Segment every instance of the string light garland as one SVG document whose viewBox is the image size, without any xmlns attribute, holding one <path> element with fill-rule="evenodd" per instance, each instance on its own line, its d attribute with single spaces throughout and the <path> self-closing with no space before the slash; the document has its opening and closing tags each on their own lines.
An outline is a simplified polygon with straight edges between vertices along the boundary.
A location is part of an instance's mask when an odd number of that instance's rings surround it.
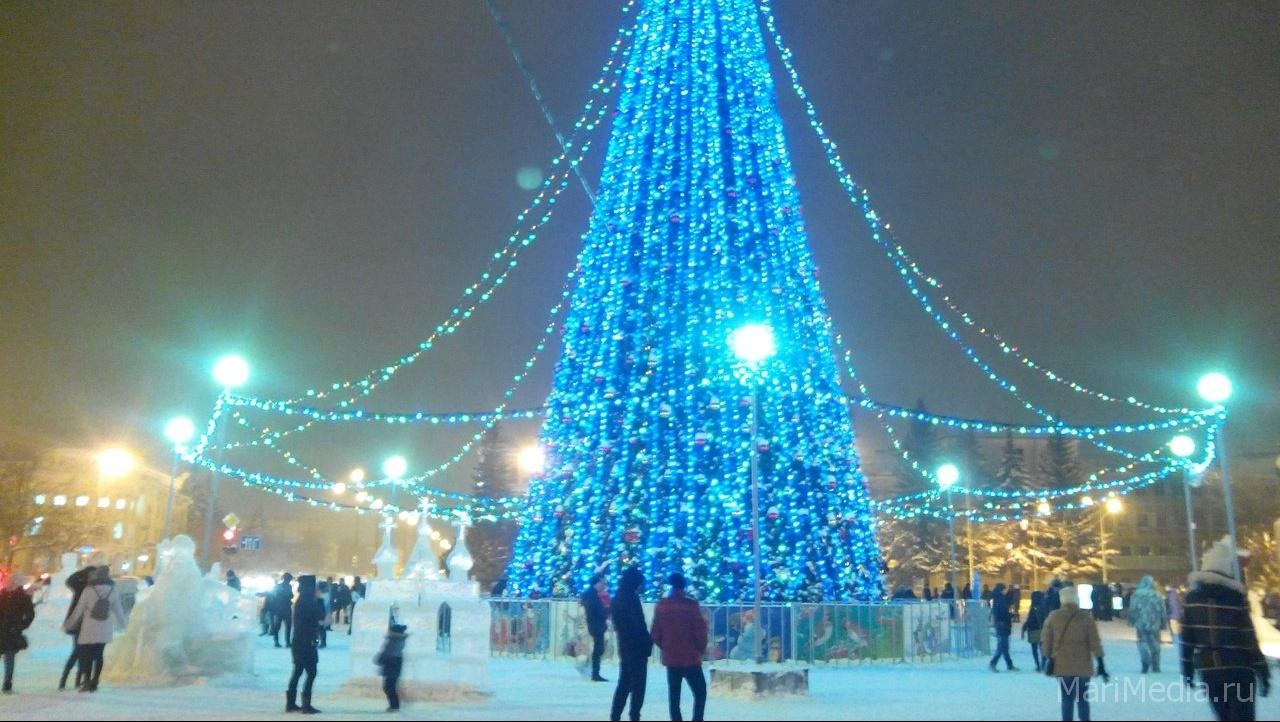
<svg viewBox="0 0 1280 722">
<path fill-rule="evenodd" d="M 923 272 L 899 244 L 890 243 L 888 239 L 892 232 L 888 224 L 883 224 L 870 204 L 869 190 L 854 181 L 840 157 L 838 145 L 827 133 L 793 63 L 793 54 L 782 38 L 768 0 L 760 0 L 759 13 L 780 56 L 794 93 L 803 104 L 810 126 L 822 145 L 828 162 L 836 173 L 837 179 L 870 227 L 873 240 L 884 249 L 910 291 L 920 302 L 925 310 L 953 341 L 961 345 L 965 352 L 986 375 L 989 380 L 1015 395 L 1026 407 L 1051 422 L 1056 421 L 1048 412 L 1036 408 L 1016 394 L 1016 386 L 1001 378 L 960 339 L 949 322 L 936 310 L 928 295 L 915 284 L 913 277 L 919 277 L 929 286 L 941 288 L 941 282 Z M 1134 397 L 1118 397 L 1094 391 L 1038 364 L 1025 356 L 1012 344 L 999 337 L 998 342 L 1002 352 L 1013 355 L 1029 368 L 1039 371 L 1049 380 L 1066 385 L 1072 390 L 1111 402 L 1123 402 L 1149 410 L 1183 415 L 1196 414 L 1215 414 L 1217 409 L 1195 411 L 1188 408 L 1175 409 L 1142 402 Z M 949 296 L 947 306 L 961 316 L 963 324 L 983 332 L 985 328 L 977 323 L 972 315 L 962 311 Z"/>
</svg>

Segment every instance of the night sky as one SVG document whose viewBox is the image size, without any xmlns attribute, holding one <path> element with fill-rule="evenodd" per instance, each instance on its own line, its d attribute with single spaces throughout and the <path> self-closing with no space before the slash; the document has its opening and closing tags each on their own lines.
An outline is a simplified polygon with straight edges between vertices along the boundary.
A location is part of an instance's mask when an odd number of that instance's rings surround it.
<svg viewBox="0 0 1280 722">
<path fill-rule="evenodd" d="M 0 17 L 0 438 L 76 444 L 126 443 L 163 462 L 160 429 L 174 412 L 204 418 L 216 393 L 208 371 L 219 354 L 238 350 L 255 366 L 250 392 L 280 396 L 362 374 L 414 348 L 502 244 L 531 195 L 515 183 L 518 168 L 545 165 L 558 149 L 551 133 L 482 1 L 420 3 L 4 3 Z M 1098 389 L 1171 405 L 1197 405 L 1193 386 L 1201 372 L 1221 368 L 1236 380 L 1232 451 L 1258 459 L 1280 450 L 1280 4 L 1156 2 L 779 2 L 775 9 L 809 91 L 850 168 L 907 247 L 970 311 L 1051 368 Z M 846 335 L 869 385 L 879 399 L 961 416 L 1032 421 L 979 374 L 919 310 L 843 195 L 773 58 L 812 246 L 835 326 Z M 575 186 L 501 293 L 468 324 L 366 403 L 374 409 L 478 410 L 493 407 L 537 339 L 585 231 L 589 205 Z M 562 129 L 575 118 L 623 17 L 616 2 L 499 3 Z M 405 450 L 415 470 L 439 461 L 457 434 L 374 429 L 351 433 L 322 429 L 299 448 L 331 474 Z M 1027 381 L 1028 393 L 1073 423 L 1124 421 L 1142 416 Z M 554 345 L 514 401 L 539 405 L 548 392 Z M 472 466 L 469 460 L 441 480 L 461 488 Z"/>
</svg>

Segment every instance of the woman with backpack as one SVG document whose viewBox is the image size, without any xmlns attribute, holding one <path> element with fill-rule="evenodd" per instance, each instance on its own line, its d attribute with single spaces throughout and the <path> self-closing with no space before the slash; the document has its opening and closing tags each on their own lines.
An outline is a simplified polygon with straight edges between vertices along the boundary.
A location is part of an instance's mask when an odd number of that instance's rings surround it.
<svg viewBox="0 0 1280 722">
<path fill-rule="evenodd" d="M 72 593 L 72 598 L 64 620 L 64 630 L 72 636 L 73 648 L 64 666 L 59 682 L 58 691 L 64 690 L 72 669 L 77 668 L 82 651 L 75 641 L 79 631 L 77 627 L 67 627 L 65 624 L 75 609 L 88 583 L 90 575 L 95 571 L 95 566 L 88 566 L 73 573 L 66 579 L 65 584 Z M 78 669 L 75 685 L 78 689 L 85 683 Z"/>
<path fill-rule="evenodd" d="M 126 624 L 122 605 L 106 566 L 96 567 L 89 577 L 88 584 L 64 625 L 64 630 L 69 632 L 76 629 L 76 644 L 80 651 L 78 676 L 83 677 L 84 681 L 81 691 L 95 692 L 97 688 L 103 665 L 103 653 L 106 645 L 111 642 L 116 626 L 123 628 Z"/>
</svg>

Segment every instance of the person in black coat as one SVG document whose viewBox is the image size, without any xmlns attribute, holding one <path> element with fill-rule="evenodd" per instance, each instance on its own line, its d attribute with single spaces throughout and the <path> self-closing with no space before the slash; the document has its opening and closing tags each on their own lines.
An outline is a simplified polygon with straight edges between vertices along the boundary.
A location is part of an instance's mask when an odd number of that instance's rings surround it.
<svg viewBox="0 0 1280 722">
<path fill-rule="evenodd" d="M 1041 633 L 1045 617 L 1045 606 L 1043 598 L 1043 592 L 1033 591 L 1031 597 L 1028 613 L 1022 624 L 1021 635 L 1027 640 L 1030 645 L 1037 672 L 1043 671 L 1043 662 L 1040 655 L 1040 645 Z"/>
<path fill-rule="evenodd" d="M 89 577 L 94 571 L 96 567 L 88 566 L 69 575 L 64 584 L 72 591 L 72 598 L 63 622 L 70 618 L 71 612 L 75 609 L 84 590 L 88 585 Z M 78 629 L 70 631 L 73 641 L 73 650 L 65 664 L 60 679 L 58 690 L 65 690 L 68 677 L 73 667 L 77 669 L 76 686 L 78 688 L 84 685 L 85 680 L 78 665 L 83 651 L 74 641 L 78 635 Z"/>
<path fill-rule="evenodd" d="M 1255 720 L 1257 695 L 1266 696 L 1270 693 L 1270 672 L 1269 665 L 1258 644 L 1244 584 L 1234 578 L 1235 565 L 1230 537 L 1224 537 L 1204 554 L 1201 570 L 1188 576 L 1191 588 L 1186 597 L 1181 624 L 1181 671 L 1184 682 L 1194 689 L 1194 673 L 1198 671 L 1208 693 L 1215 716 L 1220 720 Z"/>
<path fill-rule="evenodd" d="M 613 600 L 612 611 L 620 661 L 619 676 L 613 699 L 610 719 L 614 722 L 620 721 L 623 708 L 630 696 L 630 719 L 634 722 L 639 720 L 647 683 L 647 665 L 653 646 L 641 603 L 640 594 L 644 581 L 642 572 L 635 568 L 628 568 L 621 574 L 615 599 Z"/>
<path fill-rule="evenodd" d="M 287 692 L 286 712 L 300 711 L 306 715 L 320 712 L 311 705 L 312 689 L 317 672 L 318 656 L 317 646 L 321 625 L 327 616 L 323 601 L 319 596 L 315 575 L 303 575 L 298 578 L 298 598 L 293 607 L 293 633 L 290 646 L 294 665 Z M 299 680 L 305 671 L 306 677 L 302 692 L 301 707 L 297 703 L 297 689 Z"/>
<path fill-rule="evenodd" d="M 35 614 L 33 601 L 22 586 L 24 579 L 13 573 L 8 579 L 4 588 L 0 593 L 0 653 L 3 657 L 4 674 L 2 692 L 11 695 L 16 654 L 27 648 L 28 644 L 23 632 L 28 628 L 34 619 Z"/>
<path fill-rule="evenodd" d="M 990 594 L 992 624 L 997 638 L 997 646 L 995 654 L 990 660 L 989 667 L 992 672 L 997 672 L 997 662 L 1003 657 L 1008 671 L 1016 670 L 1011 660 L 1009 648 L 1012 625 L 1012 617 L 1010 609 L 1010 602 L 1004 583 L 998 583 Z"/>
<path fill-rule="evenodd" d="M 286 572 L 270 594 L 269 600 L 272 606 L 272 621 L 271 632 L 276 647 L 280 647 L 279 634 L 282 624 L 285 629 L 285 645 L 291 645 L 293 625 L 292 619 L 293 593 L 292 583 L 293 577 L 290 573 Z"/>
<path fill-rule="evenodd" d="M 242 589 L 241 581 L 234 570 L 228 570 L 226 573 L 226 585 L 239 593 Z"/>
<path fill-rule="evenodd" d="M 580 597 L 580 602 L 584 608 L 587 630 L 593 641 L 593 649 L 591 657 L 591 680 L 599 682 L 608 681 L 600 675 L 600 664 L 605 648 L 605 636 L 608 612 L 604 605 L 601 595 L 605 587 L 604 577 L 598 574 L 591 578 L 589 587 Z"/>
</svg>

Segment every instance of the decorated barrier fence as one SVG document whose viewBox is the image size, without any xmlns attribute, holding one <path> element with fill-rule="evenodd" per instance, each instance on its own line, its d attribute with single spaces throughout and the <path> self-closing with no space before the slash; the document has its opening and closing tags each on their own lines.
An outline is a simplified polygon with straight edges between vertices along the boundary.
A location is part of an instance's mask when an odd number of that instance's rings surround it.
<svg viewBox="0 0 1280 722">
<path fill-rule="evenodd" d="M 989 610 L 984 604 L 960 601 L 953 605 L 945 602 L 776 604 L 762 604 L 760 624 L 756 622 L 751 604 L 702 604 L 702 610 L 710 631 L 706 662 L 753 661 L 756 640 L 761 638 L 768 661 L 801 661 L 818 664 L 844 664 L 886 662 L 931 662 L 990 653 Z M 592 641 L 586 629 L 583 607 L 574 599 L 496 599 L 491 599 L 490 655 L 585 661 L 590 657 Z M 606 635 L 606 658 L 614 658 L 616 649 L 611 629 Z M 646 619 L 652 620 L 654 604 L 645 604 Z"/>
</svg>

